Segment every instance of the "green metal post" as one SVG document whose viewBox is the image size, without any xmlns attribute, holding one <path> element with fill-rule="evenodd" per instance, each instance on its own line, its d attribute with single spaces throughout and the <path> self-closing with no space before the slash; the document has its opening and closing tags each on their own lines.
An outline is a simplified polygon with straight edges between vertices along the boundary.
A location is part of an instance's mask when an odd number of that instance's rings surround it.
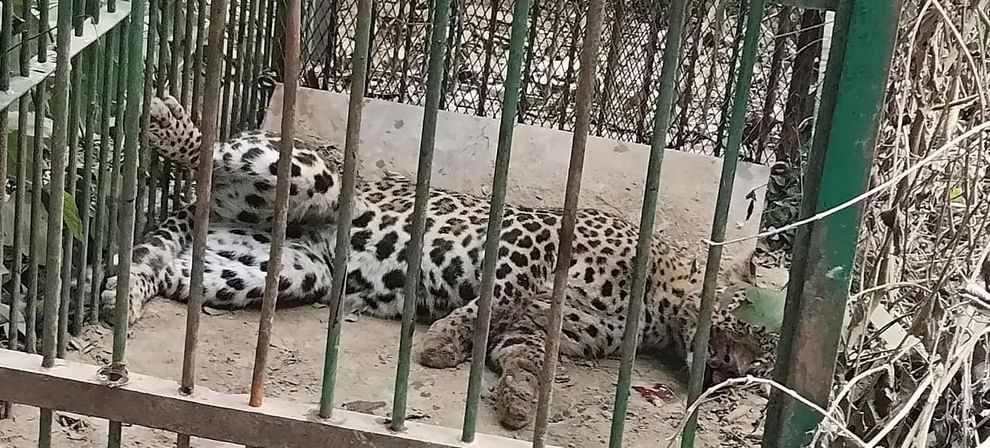
<svg viewBox="0 0 990 448">
<path fill-rule="evenodd" d="M 14 222 L 18 223 L 25 219 L 25 207 L 27 200 L 26 192 L 27 188 L 28 146 L 26 141 L 28 95 L 24 95 L 19 100 L 19 109 L 17 139 L 16 183 L 15 198 Z M 25 233 L 22 225 L 14 225 L 13 246 L 14 254 L 11 270 L 12 299 L 11 310 L 20 310 L 23 295 L 22 275 L 25 244 L 24 239 L 33 233 L 29 230 Z M 8 346 L 15 351 L 18 347 L 20 318 L 18 318 L 21 313 L 11 312 L 9 320 L 8 335 Z"/>
<path fill-rule="evenodd" d="M 115 299 L 113 349 L 111 369 L 119 373 L 126 372 L 125 356 L 128 327 L 128 287 L 130 275 L 132 246 L 134 242 L 137 188 L 138 146 L 142 138 L 140 134 L 140 125 L 144 120 L 141 114 L 142 93 L 144 92 L 144 67 L 139 63 L 144 55 L 142 44 L 144 37 L 144 20 L 126 20 L 120 24 L 122 32 L 126 29 L 127 41 L 131 43 L 128 48 L 126 113 L 123 118 L 125 130 L 122 187 L 118 226 L 119 260 L 117 274 L 118 282 Z M 119 448 L 121 440 L 121 423 L 110 421 L 109 448 Z M 131 0 L 131 17 L 145 17 L 146 0 Z"/>
<path fill-rule="evenodd" d="M 591 0 L 588 4 L 586 15 L 586 27 L 580 55 L 580 67 L 577 79 L 577 90 L 575 100 L 575 124 L 572 141 L 558 249 L 551 296 L 551 304 L 544 361 L 539 379 L 538 401 L 534 426 L 533 445 L 537 448 L 546 446 L 545 440 L 548 426 L 550 406 L 557 369 L 564 309 L 563 308 L 569 271 L 586 147 L 591 125 L 591 112 L 596 82 L 605 4 L 605 0 Z"/>
<path fill-rule="evenodd" d="M 522 76 L 522 64 L 526 51 L 525 46 L 527 35 L 531 5 L 531 0 L 516 0 L 510 35 L 510 46 L 502 108 L 490 207 L 478 305 L 479 309 L 475 327 L 472 357 L 462 435 L 462 442 L 471 443 L 475 439 L 477 416 L 482 389 L 482 376 L 486 367 L 485 363 L 487 352 L 496 264 L 498 260 L 498 246 L 501 236 L 509 161 L 511 156 L 512 139 L 521 90 Z"/>
<path fill-rule="evenodd" d="M 91 60 L 87 65 L 88 71 L 86 75 L 88 97 L 86 107 L 85 131 L 83 146 L 84 161 L 83 166 L 84 175 L 77 200 L 83 206 L 79 211 L 79 216 L 82 223 L 82 240 L 80 244 L 79 261 L 77 265 L 76 278 L 82 280 L 85 276 L 89 259 L 89 237 L 91 225 L 90 218 L 90 203 L 92 195 L 92 175 L 95 156 L 94 149 L 94 137 L 97 131 L 97 115 L 106 111 L 100 111 L 98 102 L 101 97 L 105 95 L 105 83 L 101 78 L 102 66 L 106 64 L 103 57 L 105 41 L 105 37 L 97 41 L 87 51 L 87 58 Z M 80 303 L 85 301 L 86 293 L 85 288 L 79 287 L 76 292 L 75 302 Z M 98 313 L 97 310 L 90 313 Z"/>
<path fill-rule="evenodd" d="M 711 234 L 711 241 L 724 241 L 730 203 L 749 102 L 749 95 L 758 48 L 764 10 L 764 0 L 749 0 L 744 39 L 741 55 L 739 74 L 733 98 L 729 129 L 720 177 L 720 182 Z M 723 246 L 717 245 L 709 248 L 703 285 L 701 302 L 698 313 L 698 324 L 694 337 L 688 395 L 689 404 L 698 398 L 702 392 L 708 359 L 708 349 L 717 281 Z M 690 415 L 682 433 L 681 447 L 686 448 L 693 447 L 697 425 L 697 414 Z"/>
<path fill-rule="evenodd" d="M 49 368 L 54 367 L 57 351 L 58 316 L 61 287 L 61 270 L 62 254 L 63 204 L 65 189 L 65 180 L 68 110 L 70 56 L 69 41 L 73 32 L 71 27 L 73 5 L 71 1 L 63 1 L 58 7 L 56 49 L 56 67 L 54 81 L 53 101 L 51 108 L 53 119 L 51 146 L 50 176 L 47 237 L 46 242 L 46 271 L 55 274 L 46 278 L 43 330 L 43 352 L 42 367 Z M 39 448 L 46 448 L 50 446 L 53 409 L 40 409 Z M 35 110 L 37 116 L 43 116 L 43 109 Z M 40 183 L 32 185 L 35 190 L 40 190 Z M 39 134 L 36 139 L 42 140 Z M 36 131 L 43 128 L 38 126 Z"/>
<path fill-rule="evenodd" d="M 402 430 L 405 422 L 411 352 L 415 321 L 416 303 L 418 299 L 418 289 L 422 255 L 423 236 L 425 232 L 427 204 L 429 196 L 438 112 L 441 100 L 444 65 L 444 53 L 450 16 L 451 0 L 437 0 L 434 12 L 433 31 L 427 78 L 427 93 L 420 145 L 415 198 L 412 219 L 412 229 L 408 249 L 408 265 L 406 274 L 398 361 L 393 400 L 392 419 L 389 426 L 394 431 Z"/>
<path fill-rule="evenodd" d="M 81 83 L 81 71 L 77 68 L 83 57 L 77 57 L 70 74 L 70 89 L 68 121 L 67 125 L 68 135 L 68 142 L 66 191 L 76 196 L 77 163 L 79 130 L 78 129 L 78 108 L 81 102 L 79 98 Z M 65 358 L 68 340 L 67 335 L 69 328 L 69 317 L 71 291 L 72 265 L 75 246 L 74 237 L 71 232 L 62 232 L 63 263 L 61 271 L 62 280 L 62 289 L 60 295 L 62 299 L 60 303 L 57 354 L 57 358 Z M 83 287 L 83 281 L 77 281 L 77 287 Z M 77 314 L 81 313 L 81 308 L 77 308 Z"/>
<path fill-rule="evenodd" d="M 357 152 L 359 144 L 370 43 L 370 30 L 372 7 L 372 0 L 359 0 L 354 53 L 352 60 L 352 82 L 349 100 L 343 167 L 341 173 L 341 189 L 338 201 L 340 205 L 334 254 L 333 272 L 340 273 L 333 276 L 331 288 L 331 298 L 325 356 L 319 415 L 323 418 L 330 418 L 332 414 L 341 327 L 341 306 L 347 269 L 347 261 L 351 238 L 350 234 L 357 172 Z"/>
<path fill-rule="evenodd" d="M 35 135 L 32 140 L 31 211 L 31 223 L 40 222 L 43 205 L 42 201 L 43 181 L 42 173 L 44 145 L 43 132 L 46 107 L 46 83 L 41 83 L 36 88 L 34 100 L 34 123 Z M 26 347 L 28 353 L 37 353 L 37 326 L 38 300 L 42 299 L 38 289 L 40 262 L 43 256 L 42 249 L 39 245 L 43 229 L 39 226 L 30 226 L 28 281 L 27 314 L 26 319 Z"/>
<path fill-rule="evenodd" d="M 899 0 L 849 0 L 838 4 L 830 52 L 815 135 L 805 175 L 806 185 L 800 215 L 802 219 L 846 201 L 862 192 L 868 181 L 889 73 L 901 5 Z M 826 405 L 831 389 L 842 322 L 848 296 L 862 207 L 856 205 L 799 229 L 795 240 L 794 254 L 778 352 L 775 378 L 801 395 L 820 405 Z M 768 408 L 763 447 L 784 448 L 802 446 L 822 417 L 809 408 L 774 391 Z"/>
<path fill-rule="evenodd" d="M 648 275 L 647 270 L 649 266 L 662 167 L 680 62 L 680 50 L 682 45 L 684 23 L 690 0 L 674 0 L 670 6 L 669 24 L 660 76 L 657 103 L 654 118 L 650 157 L 647 170 L 636 255 L 634 259 L 630 299 L 622 345 L 622 360 L 620 366 L 611 424 L 609 448 L 618 448 L 622 446 L 632 373 L 640 331 L 639 324 Z"/>
</svg>

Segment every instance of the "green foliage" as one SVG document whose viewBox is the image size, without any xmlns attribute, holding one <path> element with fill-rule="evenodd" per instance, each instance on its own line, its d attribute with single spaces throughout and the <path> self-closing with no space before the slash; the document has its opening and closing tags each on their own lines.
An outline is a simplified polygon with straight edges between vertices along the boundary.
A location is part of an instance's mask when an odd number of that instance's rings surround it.
<svg viewBox="0 0 990 448">
<path fill-rule="evenodd" d="M 749 324 L 763 327 L 775 332 L 779 332 L 783 317 L 783 313 L 786 296 L 786 290 L 751 286 L 746 288 L 745 293 L 746 300 L 739 306 L 732 313 Z"/>
</svg>

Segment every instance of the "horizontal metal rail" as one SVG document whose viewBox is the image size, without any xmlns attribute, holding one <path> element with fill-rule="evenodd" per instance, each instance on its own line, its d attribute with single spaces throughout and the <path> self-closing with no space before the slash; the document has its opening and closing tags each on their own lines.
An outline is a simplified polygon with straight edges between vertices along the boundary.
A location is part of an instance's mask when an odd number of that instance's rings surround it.
<svg viewBox="0 0 990 448">
<path fill-rule="evenodd" d="M 53 368 L 41 368 L 41 356 L 0 349 L 0 400 L 76 413 L 248 446 L 289 447 L 306 447 L 321 446 L 332 440 L 335 446 L 378 448 L 435 448 L 472 446 L 490 448 L 530 447 L 530 442 L 480 434 L 473 444 L 460 442 L 460 431 L 443 427 L 406 421 L 403 432 L 390 432 L 381 417 L 337 409 L 332 420 L 319 420 L 315 406 L 285 400 L 268 399 L 262 407 L 250 407 L 245 395 L 223 394 L 198 386 L 191 395 L 182 395 L 175 381 L 131 373 L 123 387 L 110 387 L 101 382 L 97 366 L 59 360 Z"/>
<path fill-rule="evenodd" d="M 28 68 L 28 75 L 23 77 L 11 77 L 10 86 L 7 91 L 0 92 L 0 109 L 5 109 L 22 96 L 53 74 L 56 70 L 55 51 L 50 51 L 45 62 L 39 63 L 36 58 L 32 59 Z M 118 4 L 115 12 L 110 12 L 104 7 L 100 13 L 102 18 L 98 24 L 93 24 L 91 21 L 83 25 L 83 36 L 74 36 L 70 41 L 69 59 L 73 58 L 110 31 L 117 26 L 117 24 L 130 15 L 130 2 L 122 2 Z M 51 29 L 55 28 L 54 21 Z"/>
</svg>

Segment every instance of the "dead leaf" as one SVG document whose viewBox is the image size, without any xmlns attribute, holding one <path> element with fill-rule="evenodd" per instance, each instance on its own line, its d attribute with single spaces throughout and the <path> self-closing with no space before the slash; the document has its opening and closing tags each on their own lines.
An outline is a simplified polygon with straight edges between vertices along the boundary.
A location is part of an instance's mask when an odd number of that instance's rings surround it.
<svg viewBox="0 0 990 448">
<path fill-rule="evenodd" d="M 342 407 L 347 410 L 367 414 L 372 414 L 376 410 L 384 407 L 388 404 L 383 401 L 375 401 L 357 400 L 342 404 Z"/>
</svg>

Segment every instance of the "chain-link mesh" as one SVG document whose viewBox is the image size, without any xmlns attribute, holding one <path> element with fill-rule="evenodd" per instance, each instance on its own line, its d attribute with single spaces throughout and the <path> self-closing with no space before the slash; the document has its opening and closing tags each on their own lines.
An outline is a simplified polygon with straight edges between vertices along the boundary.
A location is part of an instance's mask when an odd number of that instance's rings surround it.
<svg viewBox="0 0 990 448">
<path fill-rule="evenodd" d="M 667 7 L 661 0 L 623 0 L 607 5 L 596 95 L 592 117 L 594 135 L 639 143 L 650 143 L 662 55 L 667 27 Z M 668 148 L 719 156 L 726 132 L 725 119 L 733 88 L 730 75 L 737 69 L 742 26 L 738 3 L 726 0 L 696 1 L 688 18 Z M 501 111 L 513 0 L 454 0 L 448 35 L 442 108 L 459 113 L 496 117 Z M 574 98 L 587 0 L 535 0 L 533 6 L 519 117 L 524 123 L 571 131 L 574 123 Z M 783 6 L 767 6 L 750 97 L 742 151 L 743 159 L 763 163 L 781 158 L 777 147 L 783 132 L 788 95 L 809 95 L 812 82 L 803 84 L 803 92 L 788 93 L 801 30 L 803 9 Z M 375 0 L 367 97 L 420 105 L 425 102 L 425 78 L 432 10 L 430 0 Z M 304 10 L 303 86 L 341 92 L 348 90 L 358 0 L 312 0 Z M 817 77 L 817 68 L 801 75 Z"/>
</svg>

